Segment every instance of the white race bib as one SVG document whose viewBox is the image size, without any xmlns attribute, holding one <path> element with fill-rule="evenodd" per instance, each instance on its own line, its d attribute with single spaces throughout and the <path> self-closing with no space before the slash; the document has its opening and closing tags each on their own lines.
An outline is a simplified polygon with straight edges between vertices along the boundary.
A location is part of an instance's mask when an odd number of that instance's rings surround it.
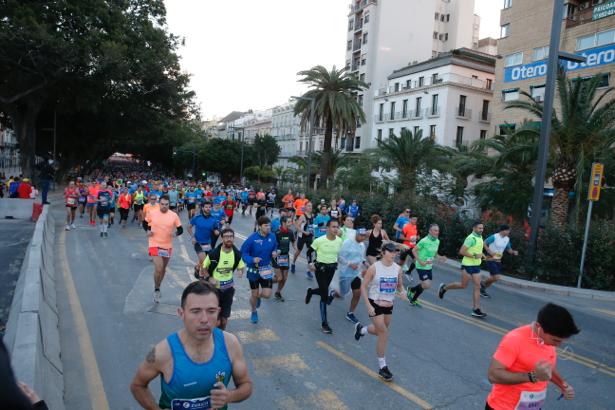
<svg viewBox="0 0 615 410">
<path fill-rule="evenodd" d="M 545 402 L 546 396 L 546 389 L 541 391 L 525 391 L 521 392 L 520 398 L 515 409 L 518 410 L 540 410 Z"/>
<path fill-rule="evenodd" d="M 173 399 L 171 402 L 171 406 L 172 410 L 207 410 L 211 409 L 211 401 L 209 395 L 208 397 L 189 399 Z"/>
<path fill-rule="evenodd" d="M 260 275 L 262 279 L 268 280 L 273 278 L 273 268 L 272 270 L 271 266 L 264 266 L 266 267 L 261 267 L 258 269 L 259 275 Z"/>
</svg>

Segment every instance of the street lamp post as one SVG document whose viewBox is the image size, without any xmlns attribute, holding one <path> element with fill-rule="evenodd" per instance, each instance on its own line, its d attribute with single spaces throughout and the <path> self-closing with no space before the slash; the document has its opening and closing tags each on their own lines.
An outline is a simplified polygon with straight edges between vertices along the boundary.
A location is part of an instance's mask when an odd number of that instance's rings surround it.
<svg viewBox="0 0 615 410">
<path fill-rule="evenodd" d="M 240 151 L 240 184 L 243 184 L 243 180 L 244 158 L 244 149 L 245 131 L 245 127 L 236 127 L 231 125 L 227 128 L 234 130 L 233 131 L 234 134 L 235 130 L 241 130 L 240 139 L 241 148 Z"/>
<path fill-rule="evenodd" d="M 560 37 L 564 8 L 564 0 L 554 0 L 554 6 L 552 19 L 549 55 L 548 61 L 542 120 L 540 134 L 537 168 L 536 173 L 533 197 L 531 218 L 530 222 L 531 226 L 531 231 L 528 252 L 528 260 L 533 261 L 535 255 L 543 201 L 544 191 L 544 184 L 548 159 L 555 89 L 558 72 L 559 60 L 563 60 L 579 62 L 584 62 L 587 58 L 567 53 L 559 50 L 560 44 Z"/>
<path fill-rule="evenodd" d="M 294 96 L 290 98 L 310 101 L 310 111 L 309 128 L 308 139 L 307 162 L 307 172 L 306 193 L 310 191 L 311 169 L 311 158 L 313 146 L 313 134 L 315 114 L 315 97 Z"/>
</svg>

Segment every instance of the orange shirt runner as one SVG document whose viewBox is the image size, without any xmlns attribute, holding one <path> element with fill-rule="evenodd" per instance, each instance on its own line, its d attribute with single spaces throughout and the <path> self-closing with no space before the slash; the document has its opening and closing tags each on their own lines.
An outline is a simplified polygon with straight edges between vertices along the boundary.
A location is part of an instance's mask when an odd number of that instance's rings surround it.
<svg viewBox="0 0 615 410">
<path fill-rule="evenodd" d="M 164 213 L 157 209 L 149 212 L 145 218 L 151 229 L 152 235 L 148 238 L 149 248 L 160 248 L 165 250 L 169 250 L 169 257 L 172 246 L 172 241 L 174 230 L 182 225 L 178 215 L 174 212 L 168 211 Z"/>
<path fill-rule="evenodd" d="M 307 204 L 308 203 L 308 199 L 303 199 L 299 198 L 294 201 L 294 205 L 296 216 L 300 216 L 304 214 L 304 210 L 303 209 L 306 203 Z"/>
<path fill-rule="evenodd" d="M 555 369 L 556 359 L 556 352 L 555 347 L 538 343 L 533 333 L 531 325 L 527 325 L 512 330 L 504 336 L 493 356 L 494 359 L 504 365 L 507 371 L 522 373 L 533 371 L 538 361 L 547 361 Z M 529 409 L 540 409 L 545 401 L 548 381 L 539 381 L 535 383 L 528 382 L 520 384 L 508 385 L 494 384 L 490 394 L 487 399 L 489 406 L 498 410 Z"/>
<path fill-rule="evenodd" d="M 150 211 L 159 210 L 159 204 L 157 203 L 153 205 L 152 206 L 149 202 L 145 204 L 143 208 L 143 213 L 144 219 L 147 215 L 149 210 Z"/>
<path fill-rule="evenodd" d="M 128 194 L 121 194 L 119 198 L 119 204 L 120 208 L 127 209 L 129 209 L 131 205 L 132 201 L 132 195 Z"/>
<path fill-rule="evenodd" d="M 408 239 L 410 239 L 411 240 L 406 240 L 404 241 L 404 245 L 409 246 L 407 247 L 414 248 L 415 247 L 418 241 L 418 234 L 417 225 L 415 225 L 411 223 L 406 223 L 402 229 L 403 236 Z M 414 241 L 411 241 L 412 237 L 414 237 Z"/>
<path fill-rule="evenodd" d="M 292 194 L 286 194 L 282 199 L 283 204 L 286 209 L 293 209 L 294 198 Z"/>
</svg>

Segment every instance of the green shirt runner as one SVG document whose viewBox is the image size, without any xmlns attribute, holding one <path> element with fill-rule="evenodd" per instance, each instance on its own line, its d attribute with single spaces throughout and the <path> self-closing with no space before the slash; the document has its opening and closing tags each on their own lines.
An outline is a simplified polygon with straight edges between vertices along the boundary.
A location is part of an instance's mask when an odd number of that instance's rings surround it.
<svg viewBox="0 0 615 410">
<path fill-rule="evenodd" d="M 483 239 L 481 235 L 473 232 L 465 239 L 463 245 L 468 248 L 468 253 L 473 254 L 481 254 L 483 251 Z M 470 258 L 465 255 L 462 261 L 462 265 L 467 266 L 480 266 L 483 260 L 479 258 Z"/>
<path fill-rule="evenodd" d="M 416 269 L 425 270 L 432 270 L 433 260 L 436 256 L 439 248 L 440 240 L 429 235 L 428 236 L 420 240 L 417 245 L 418 258 L 422 261 L 427 263 L 424 265 L 420 264 L 417 259 L 416 264 Z"/>
<path fill-rule="evenodd" d="M 339 237 L 337 237 L 333 240 L 328 240 L 326 234 L 314 240 L 311 246 L 315 250 L 317 254 L 316 259 L 317 262 L 326 264 L 337 263 L 338 254 L 340 250 L 343 243 L 342 239 Z"/>
</svg>

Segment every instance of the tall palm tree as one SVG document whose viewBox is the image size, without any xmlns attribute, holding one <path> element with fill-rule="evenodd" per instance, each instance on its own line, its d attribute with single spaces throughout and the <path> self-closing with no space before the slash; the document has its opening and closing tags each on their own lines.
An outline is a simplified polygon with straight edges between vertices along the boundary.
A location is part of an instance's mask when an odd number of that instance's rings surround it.
<svg viewBox="0 0 615 410">
<path fill-rule="evenodd" d="M 294 109 L 295 115 L 302 114 L 301 125 L 303 130 L 309 127 L 311 104 L 310 99 L 314 98 L 315 102 L 314 122 L 324 129 L 324 145 L 320 167 L 321 181 L 326 184 L 332 174 L 331 167 L 332 139 L 334 130 L 340 135 L 354 134 L 358 122 L 365 123 L 365 115 L 356 98 L 356 93 L 361 92 L 369 86 L 344 69 L 339 70 L 334 66 L 330 71 L 321 64 L 308 70 L 301 71 L 297 74 L 302 77 L 299 81 L 308 85 L 310 89 L 302 96 L 306 99 L 299 99 Z"/>
<path fill-rule="evenodd" d="M 602 80 L 602 74 L 589 79 L 567 79 L 564 72 L 560 70 L 557 82 L 559 97 L 559 110 L 554 111 L 552 121 L 551 144 L 551 155 L 553 159 L 554 167 L 551 177 L 555 191 L 551 208 L 552 223 L 560 229 L 566 226 L 568 220 L 569 202 L 569 195 L 575 187 L 580 188 L 587 172 L 586 164 L 597 157 L 601 151 L 608 149 L 615 141 L 615 99 L 607 100 L 607 96 L 613 92 L 613 86 L 598 94 L 598 89 Z M 533 114 L 539 118 L 543 118 L 543 105 L 526 92 L 520 92 L 530 101 L 518 101 L 507 103 L 506 109 L 521 109 Z"/>
<path fill-rule="evenodd" d="M 330 157 L 330 163 L 329 167 L 330 171 L 330 176 L 333 177 L 336 175 L 337 170 L 347 165 L 352 161 L 352 157 L 343 153 L 343 150 L 336 150 L 331 152 Z M 312 156 L 312 161 L 319 167 L 323 160 L 323 152 L 319 152 L 315 152 Z"/>
<path fill-rule="evenodd" d="M 448 153 L 431 138 L 423 138 L 422 133 L 422 129 L 415 133 L 408 130 L 402 130 L 400 136 L 392 135 L 386 140 L 378 140 L 378 147 L 369 153 L 378 157 L 382 166 L 396 169 L 398 173 L 399 184 L 402 190 L 412 196 L 416 194 L 417 177 L 419 172 L 424 171 L 430 171 L 433 169 L 443 169 L 444 161 Z"/>
</svg>

